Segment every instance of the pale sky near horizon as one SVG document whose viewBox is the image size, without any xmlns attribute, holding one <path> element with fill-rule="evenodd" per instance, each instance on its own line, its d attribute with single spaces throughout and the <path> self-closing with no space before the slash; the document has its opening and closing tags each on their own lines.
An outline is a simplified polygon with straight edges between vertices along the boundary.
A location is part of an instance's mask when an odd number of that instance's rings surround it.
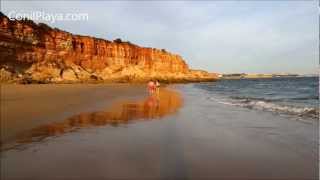
<svg viewBox="0 0 320 180">
<path fill-rule="evenodd" d="M 58 21 L 54 23 L 39 21 L 76 34 L 88 35 L 110 40 L 118 38 L 143 46 L 165 49 L 169 51 L 180 55 L 184 58 L 191 68 L 223 73 L 277 73 L 281 72 L 305 74 L 317 73 L 319 64 L 319 14 L 318 1 L 212 1 L 93 1 L 1 1 L 1 11 L 7 15 L 13 11 L 20 12 L 41 11 L 47 13 L 88 13 L 88 21 Z"/>
</svg>

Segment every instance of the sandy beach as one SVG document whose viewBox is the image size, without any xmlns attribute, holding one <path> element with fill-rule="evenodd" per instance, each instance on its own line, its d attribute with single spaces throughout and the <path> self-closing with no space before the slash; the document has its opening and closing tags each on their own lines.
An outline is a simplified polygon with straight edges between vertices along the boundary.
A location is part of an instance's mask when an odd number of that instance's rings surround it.
<svg viewBox="0 0 320 180">
<path fill-rule="evenodd" d="M 100 84 L 52 84 L 48 85 L 1 85 L 1 142 L 7 142 L 17 134 L 34 127 L 52 122 L 58 121 L 79 113 L 96 111 L 102 108 L 105 108 L 116 101 L 142 98 L 147 95 L 145 87 L 141 85 L 111 84 L 106 85 Z"/>
<path fill-rule="evenodd" d="M 1 173 L 2 179 L 132 179 L 221 179 L 236 180 L 240 179 L 305 180 L 317 179 L 317 121 L 297 121 L 284 116 L 280 116 L 267 112 L 261 112 L 219 104 L 213 101 L 207 101 L 209 95 L 190 84 L 186 85 L 171 86 L 167 89 L 161 89 L 159 95 L 147 96 L 144 86 L 112 85 L 90 85 L 86 87 L 79 85 L 40 85 L 22 87 L 13 94 L 14 86 L 3 87 L 4 102 L 14 107 L 19 105 L 12 98 L 21 103 L 19 108 L 27 106 L 32 113 L 26 110 L 20 114 L 16 114 L 17 110 L 2 106 L 6 120 L 7 137 L 21 131 L 26 132 L 16 139 L 21 145 L 1 152 Z M 34 102 L 48 103 L 52 101 L 56 102 L 42 106 Z M 28 101 L 18 100 L 28 94 Z M 64 97 L 68 94 L 68 102 Z"/>
</svg>

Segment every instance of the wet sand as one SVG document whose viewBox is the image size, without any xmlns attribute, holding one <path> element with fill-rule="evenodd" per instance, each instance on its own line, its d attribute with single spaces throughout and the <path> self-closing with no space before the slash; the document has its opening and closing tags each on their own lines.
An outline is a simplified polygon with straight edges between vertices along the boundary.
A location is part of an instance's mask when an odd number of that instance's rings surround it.
<svg viewBox="0 0 320 180">
<path fill-rule="evenodd" d="M 144 86 L 140 85 L 112 84 L 107 85 L 97 84 L 91 84 L 87 85 L 79 84 L 49 84 L 44 85 L 1 85 L 1 142 L 5 143 L 11 139 L 17 134 L 40 125 L 46 124 L 50 122 L 54 122 L 84 112 L 90 112 L 98 110 L 107 106 L 119 100 L 140 99 L 146 95 L 146 91 Z"/>
<path fill-rule="evenodd" d="M 161 90 L 154 94 L 149 95 L 141 100 L 130 100 L 130 98 L 117 100 L 110 105 L 98 111 L 88 112 L 82 112 L 76 115 L 67 118 L 63 120 L 58 120 L 51 122 L 44 122 L 40 125 L 31 124 L 36 127 L 33 127 L 25 130 L 19 129 L 22 132 L 16 133 L 13 137 L 13 142 L 7 142 L 2 145 L 1 150 L 3 151 L 13 149 L 17 149 L 26 144 L 40 142 L 49 137 L 58 136 L 85 128 L 94 128 L 100 126 L 107 126 L 109 125 L 115 127 L 139 121 L 143 121 L 158 120 L 165 116 L 176 112 L 182 105 L 182 100 L 179 93 L 161 87 Z M 21 128 L 21 125 L 17 126 Z"/>
<path fill-rule="evenodd" d="M 1 179 L 135 179 L 150 179 L 154 180 L 163 179 L 211 179 L 246 180 L 257 179 L 264 180 L 268 179 L 277 180 L 306 180 L 317 179 L 318 171 L 318 121 L 296 121 L 285 116 L 281 116 L 266 112 L 256 111 L 223 105 L 208 101 L 205 93 L 194 88 L 190 84 L 176 87 L 181 95 L 171 90 L 161 90 L 161 95 L 120 101 L 98 110 L 79 113 L 57 121 L 50 121 L 49 124 L 36 126 L 22 135 L 21 146 L 1 152 Z"/>
</svg>

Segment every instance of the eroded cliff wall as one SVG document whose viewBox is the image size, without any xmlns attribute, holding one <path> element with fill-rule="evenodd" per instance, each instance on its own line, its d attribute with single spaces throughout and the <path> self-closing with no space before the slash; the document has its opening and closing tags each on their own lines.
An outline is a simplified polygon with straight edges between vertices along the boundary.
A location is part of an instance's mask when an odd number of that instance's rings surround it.
<svg viewBox="0 0 320 180">
<path fill-rule="evenodd" d="M 45 24 L 37 24 L 30 20 L 11 20 L 0 12 L 0 65 L 1 70 L 0 74 L 2 80 L 7 79 L 29 79 L 37 81 L 54 82 L 62 82 L 69 81 L 71 82 L 95 80 L 108 81 L 144 81 L 155 78 L 162 80 L 172 81 L 187 80 L 185 81 L 198 80 L 211 80 L 215 77 L 203 71 L 191 71 L 181 56 L 170 53 L 166 51 L 153 48 L 140 47 L 134 44 L 127 42 L 122 42 L 120 39 L 112 41 L 105 40 L 87 36 L 74 35 L 70 33 L 54 28 L 49 27 Z"/>
</svg>

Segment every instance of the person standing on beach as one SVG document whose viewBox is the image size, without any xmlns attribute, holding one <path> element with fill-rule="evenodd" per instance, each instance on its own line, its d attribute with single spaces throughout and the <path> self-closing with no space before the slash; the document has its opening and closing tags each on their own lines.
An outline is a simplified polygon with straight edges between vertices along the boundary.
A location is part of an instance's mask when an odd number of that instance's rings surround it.
<svg viewBox="0 0 320 180">
<path fill-rule="evenodd" d="M 149 93 L 149 94 L 153 94 L 155 91 L 156 87 L 155 83 L 151 80 L 149 81 L 147 86 L 149 86 L 147 88 Z"/>
<path fill-rule="evenodd" d="M 157 79 L 155 83 L 156 87 L 156 88 L 160 88 L 160 84 L 158 80 Z"/>
<path fill-rule="evenodd" d="M 157 94 L 159 94 L 160 86 L 160 84 L 158 80 L 156 80 L 155 85 Z"/>
</svg>

